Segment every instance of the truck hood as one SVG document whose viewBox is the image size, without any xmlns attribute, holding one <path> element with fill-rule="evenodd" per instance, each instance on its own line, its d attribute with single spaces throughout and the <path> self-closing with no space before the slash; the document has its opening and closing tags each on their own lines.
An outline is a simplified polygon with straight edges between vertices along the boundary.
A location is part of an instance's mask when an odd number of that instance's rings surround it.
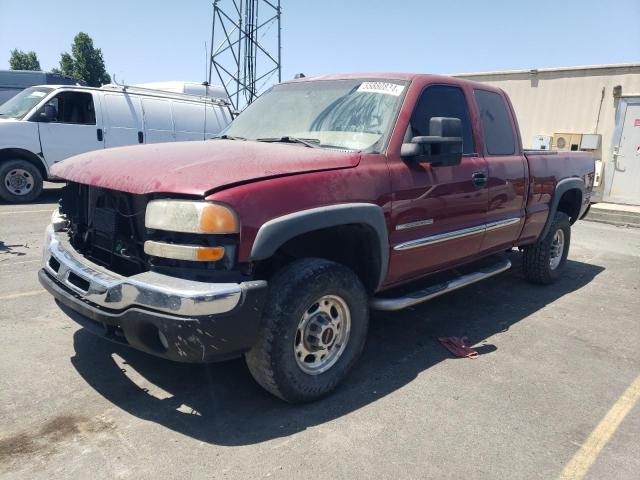
<svg viewBox="0 0 640 480">
<path fill-rule="evenodd" d="M 360 161 L 360 153 L 305 147 L 299 144 L 266 143 L 262 142 L 231 140 L 211 140 L 199 142 L 187 142 L 141 145 L 98 150 L 69 158 L 55 165 L 51 170 L 53 175 L 66 180 L 99 187 L 137 194 L 160 193 L 171 193 L 203 196 L 207 193 L 223 187 L 261 179 L 317 171 L 355 167 Z"/>
</svg>

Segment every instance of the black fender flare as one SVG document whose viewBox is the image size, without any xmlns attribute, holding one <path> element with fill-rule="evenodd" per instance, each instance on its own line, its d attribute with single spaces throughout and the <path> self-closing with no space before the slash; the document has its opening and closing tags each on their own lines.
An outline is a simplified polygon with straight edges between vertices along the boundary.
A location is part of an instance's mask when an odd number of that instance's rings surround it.
<svg viewBox="0 0 640 480">
<path fill-rule="evenodd" d="M 563 195 L 570 190 L 577 189 L 581 192 L 580 207 L 579 213 L 577 218 L 572 218 L 572 223 L 579 219 L 582 209 L 582 200 L 585 195 L 586 187 L 584 182 L 581 178 L 573 177 L 559 181 L 552 196 L 549 207 L 549 213 L 545 225 L 539 238 L 545 238 L 548 233 L 556 213 L 558 206 Z"/>
<path fill-rule="evenodd" d="M 380 249 L 380 270 L 377 284 L 379 288 L 387 274 L 389 259 L 389 243 L 386 222 L 382 208 L 378 205 L 367 203 L 346 203 L 303 210 L 272 219 L 263 224 L 258 231 L 251 250 L 249 261 L 257 261 L 269 258 L 286 242 L 302 234 L 326 228 L 344 225 L 355 224 L 365 225 L 371 228 L 378 238 Z"/>
</svg>

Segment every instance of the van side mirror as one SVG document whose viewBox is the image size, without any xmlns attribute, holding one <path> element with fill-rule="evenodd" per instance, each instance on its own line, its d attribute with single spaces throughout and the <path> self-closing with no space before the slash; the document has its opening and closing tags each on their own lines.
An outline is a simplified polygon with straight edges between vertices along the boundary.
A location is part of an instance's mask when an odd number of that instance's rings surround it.
<svg viewBox="0 0 640 480">
<path fill-rule="evenodd" d="M 56 107 L 50 104 L 45 104 L 38 112 L 37 117 L 37 121 L 42 122 L 51 122 L 57 120 L 57 111 Z"/>
<path fill-rule="evenodd" d="M 403 143 L 401 149 L 401 156 L 407 158 L 414 158 L 420 161 L 425 161 L 435 166 L 449 166 L 459 164 L 462 158 L 463 149 L 462 130 L 461 120 L 457 118 L 439 117 L 431 117 L 429 125 L 429 135 L 413 137 L 409 143 Z"/>
</svg>

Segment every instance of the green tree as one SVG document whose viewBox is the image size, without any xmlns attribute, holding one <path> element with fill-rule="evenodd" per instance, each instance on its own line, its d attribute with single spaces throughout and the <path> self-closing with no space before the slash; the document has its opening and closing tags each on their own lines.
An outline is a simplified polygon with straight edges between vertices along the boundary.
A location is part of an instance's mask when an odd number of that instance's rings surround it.
<svg viewBox="0 0 640 480">
<path fill-rule="evenodd" d="M 11 70 L 23 70 L 42 71 L 38 60 L 37 55 L 34 51 L 24 52 L 17 49 L 12 49 L 10 59 L 9 61 Z"/>
<path fill-rule="evenodd" d="M 111 79 L 107 73 L 105 67 L 101 49 L 94 48 L 93 41 L 87 33 L 81 32 L 75 36 L 71 50 L 71 54 L 65 52 L 61 54 L 60 65 L 60 69 L 55 71 L 83 80 L 90 86 L 98 87 L 104 84 L 110 83 Z"/>
</svg>

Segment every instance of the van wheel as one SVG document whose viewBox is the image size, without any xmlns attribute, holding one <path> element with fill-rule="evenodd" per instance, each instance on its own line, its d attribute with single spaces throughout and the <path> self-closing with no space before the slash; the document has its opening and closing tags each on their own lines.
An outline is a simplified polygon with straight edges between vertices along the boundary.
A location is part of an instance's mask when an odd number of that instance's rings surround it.
<svg viewBox="0 0 640 480">
<path fill-rule="evenodd" d="M 570 227 L 570 217 L 562 212 L 557 212 L 548 233 L 543 239 L 539 239 L 537 243 L 524 248 L 523 259 L 523 272 L 526 279 L 533 283 L 546 285 L 555 282 L 560 276 L 566 264 L 570 243 L 571 230 Z"/>
<path fill-rule="evenodd" d="M 38 168 L 29 162 L 24 160 L 11 160 L 0 164 L 0 197 L 10 203 L 25 203 L 35 200 L 41 193 L 43 186 L 43 180 Z"/>
<path fill-rule="evenodd" d="M 367 334 L 369 312 L 367 294 L 360 280 L 355 273 L 343 265 L 322 259 L 309 258 L 296 261 L 285 267 L 275 275 L 269 286 L 269 297 L 263 315 L 258 341 L 245 356 L 250 372 L 258 383 L 272 394 L 290 403 L 310 402 L 331 393 L 347 375 L 362 352 Z"/>
</svg>

